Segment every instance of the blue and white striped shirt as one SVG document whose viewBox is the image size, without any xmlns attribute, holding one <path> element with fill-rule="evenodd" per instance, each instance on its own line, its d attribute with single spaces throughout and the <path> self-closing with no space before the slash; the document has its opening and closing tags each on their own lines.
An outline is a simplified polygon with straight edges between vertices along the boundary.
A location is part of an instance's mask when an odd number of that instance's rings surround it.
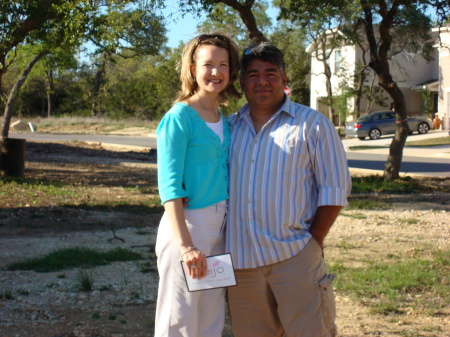
<svg viewBox="0 0 450 337">
<path fill-rule="evenodd" d="M 231 134 L 229 161 L 229 206 L 226 242 L 227 252 L 231 252 L 235 269 L 254 268 L 279 262 L 292 257 L 302 250 L 311 237 L 309 230 L 317 207 L 328 205 L 346 206 L 351 187 L 351 179 L 343 146 L 331 122 L 322 114 L 308 107 L 291 102 L 287 96 L 284 104 L 256 134 L 250 114 L 249 105 L 245 105 L 238 113 L 228 117 Z"/>
</svg>

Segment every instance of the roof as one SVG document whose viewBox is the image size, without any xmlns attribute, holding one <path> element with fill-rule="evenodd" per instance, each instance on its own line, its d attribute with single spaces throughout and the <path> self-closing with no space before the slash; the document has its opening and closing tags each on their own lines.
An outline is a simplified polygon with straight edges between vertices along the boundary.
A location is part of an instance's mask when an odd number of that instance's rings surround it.
<svg viewBox="0 0 450 337">
<path fill-rule="evenodd" d="M 436 92 L 438 91 L 439 81 L 438 79 L 432 79 L 416 85 L 410 89 L 417 91 L 421 91 L 427 89 L 430 91 L 434 91 Z"/>
</svg>

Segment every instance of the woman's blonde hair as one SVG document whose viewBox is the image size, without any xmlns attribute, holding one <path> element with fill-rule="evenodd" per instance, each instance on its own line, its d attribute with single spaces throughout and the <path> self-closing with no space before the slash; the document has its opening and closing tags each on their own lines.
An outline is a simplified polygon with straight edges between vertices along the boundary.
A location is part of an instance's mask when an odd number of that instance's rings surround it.
<svg viewBox="0 0 450 337">
<path fill-rule="evenodd" d="M 219 33 L 214 33 L 210 34 L 202 34 L 189 41 L 184 47 L 181 60 L 178 66 L 180 70 L 181 89 L 174 103 L 183 101 L 194 95 L 198 87 L 197 83 L 191 72 L 191 65 L 196 63 L 196 51 L 200 45 L 211 45 L 226 49 L 228 51 L 229 59 L 229 82 L 227 88 L 220 93 L 219 98 L 220 103 L 226 103 L 228 98 L 238 98 L 242 96 L 233 85 L 238 78 L 239 68 L 239 54 L 237 45 L 226 35 Z"/>
</svg>

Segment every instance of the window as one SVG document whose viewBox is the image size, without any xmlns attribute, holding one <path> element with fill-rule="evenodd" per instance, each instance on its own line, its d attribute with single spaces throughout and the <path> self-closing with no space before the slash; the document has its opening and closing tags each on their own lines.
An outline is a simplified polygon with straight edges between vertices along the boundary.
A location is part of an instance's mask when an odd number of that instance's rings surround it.
<svg viewBox="0 0 450 337">
<path fill-rule="evenodd" d="M 334 72 L 335 74 L 339 72 L 341 68 L 341 52 L 340 50 L 336 50 L 335 53 L 335 64 L 334 62 L 335 67 Z"/>
</svg>

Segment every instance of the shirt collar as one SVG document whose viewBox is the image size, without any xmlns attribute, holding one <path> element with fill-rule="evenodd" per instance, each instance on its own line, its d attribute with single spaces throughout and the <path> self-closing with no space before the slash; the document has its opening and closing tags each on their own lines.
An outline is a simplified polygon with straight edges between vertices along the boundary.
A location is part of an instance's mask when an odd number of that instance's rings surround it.
<svg viewBox="0 0 450 337">
<path fill-rule="evenodd" d="M 289 96 L 285 95 L 285 99 L 283 104 L 281 107 L 274 115 L 276 115 L 282 112 L 284 112 L 288 114 L 293 117 L 295 117 L 295 109 L 291 107 L 293 104 Z M 250 108 L 248 103 L 246 103 L 237 113 L 237 119 L 241 119 L 245 117 L 250 115 Z"/>
</svg>

